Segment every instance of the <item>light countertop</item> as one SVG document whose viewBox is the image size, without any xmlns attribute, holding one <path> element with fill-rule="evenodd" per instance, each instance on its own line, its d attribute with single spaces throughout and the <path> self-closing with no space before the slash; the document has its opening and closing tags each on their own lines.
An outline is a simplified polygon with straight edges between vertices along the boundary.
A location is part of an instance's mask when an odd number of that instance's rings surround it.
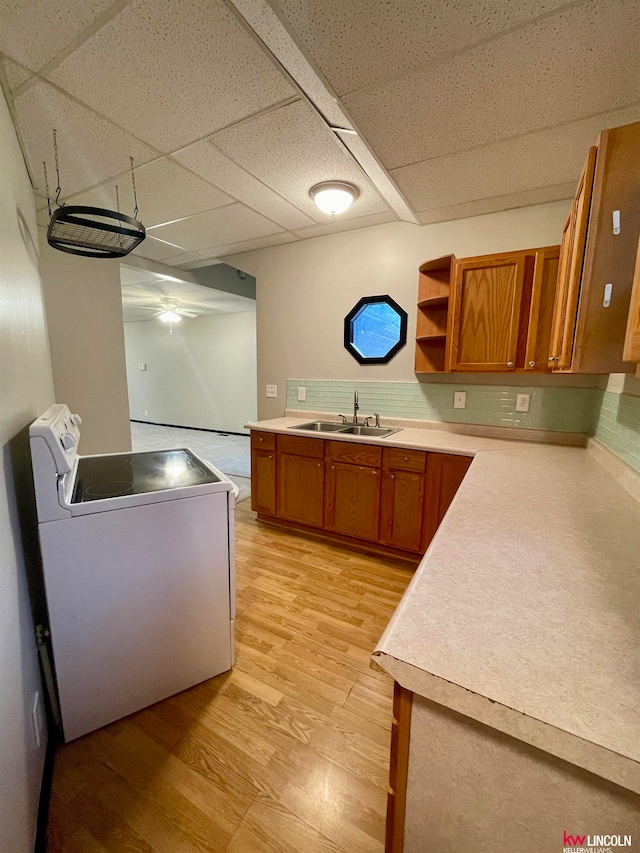
<svg viewBox="0 0 640 853">
<path fill-rule="evenodd" d="M 383 440 L 325 434 L 321 437 L 475 456 L 473 464 L 374 653 L 375 660 L 404 687 L 640 793 L 640 504 L 588 450 L 502 440 L 433 430 L 405 429 Z M 306 419 L 281 418 L 247 426 L 279 433 Z"/>
</svg>

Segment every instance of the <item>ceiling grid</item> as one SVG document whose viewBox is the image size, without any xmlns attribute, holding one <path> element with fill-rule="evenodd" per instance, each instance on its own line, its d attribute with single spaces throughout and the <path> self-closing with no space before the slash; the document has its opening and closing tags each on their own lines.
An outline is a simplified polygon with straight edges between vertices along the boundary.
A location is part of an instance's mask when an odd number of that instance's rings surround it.
<svg viewBox="0 0 640 853">
<path fill-rule="evenodd" d="M 0 7 L 0 77 L 11 106 L 37 195 L 40 224 L 45 224 L 42 161 L 47 159 L 52 174 L 52 128 L 58 129 L 63 197 L 79 203 L 112 206 L 117 183 L 123 209 L 129 205 L 128 156 L 135 157 L 141 217 L 150 234 L 135 253 L 173 266 L 196 267 L 228 254 L 396 220 L 429 223 L 571 197 L 587 149 L 602 128 L 640 120 L 640 9 L 636 0 L 469 0 L 288 0 L 35 0 Z M 335 219 L 317 210 L 307 193 L 312 185 L 326 179 L 356 183 L 361 193 L 347 214 Z"/>
</svg>

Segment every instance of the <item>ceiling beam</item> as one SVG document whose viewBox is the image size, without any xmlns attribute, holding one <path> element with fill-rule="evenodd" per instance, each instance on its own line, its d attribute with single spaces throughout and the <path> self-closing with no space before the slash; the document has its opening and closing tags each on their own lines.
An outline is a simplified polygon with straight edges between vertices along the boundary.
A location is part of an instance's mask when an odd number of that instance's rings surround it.
<svg viewBox="0 0 640 853">
<path fill-rule="evenodd" d="M 235 12 L 257 38 L 265 50 L 272 56 L 342 144 L 346 153 L 352 157 L 369 178 L 387 204 L 402 221 L 422 224 L 402 193 L 365 139 L 328 82 L 296 38 L 284 16 L 275 3 L 268 0 L 225 0 L 228 7 Z"/>
</svg>

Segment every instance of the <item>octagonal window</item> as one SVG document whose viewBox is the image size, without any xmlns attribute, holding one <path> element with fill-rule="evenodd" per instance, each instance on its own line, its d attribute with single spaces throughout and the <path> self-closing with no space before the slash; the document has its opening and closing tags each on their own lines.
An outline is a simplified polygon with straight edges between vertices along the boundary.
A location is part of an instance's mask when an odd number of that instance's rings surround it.
<svg viewBox="0 0 640 853">
<path fill-rule="evenodd" d="M 347 315 L 344 322 L 344 346 L 361 364 L 384 364 L 389 362 L 406 343 L 407 327 L 407 313 L 388 295 L 363 297 Z"/>
</svg>

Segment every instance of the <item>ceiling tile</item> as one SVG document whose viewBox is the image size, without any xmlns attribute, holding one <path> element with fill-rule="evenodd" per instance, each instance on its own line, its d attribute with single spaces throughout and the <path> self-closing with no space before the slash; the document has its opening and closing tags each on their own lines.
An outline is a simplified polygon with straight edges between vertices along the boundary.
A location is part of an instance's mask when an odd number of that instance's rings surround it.
<svg viewBox="0 0 640 853">
<path fill-rule="evenodd" d="M 10 91 L 13 92 L 20 86 L 32 77 L 32 73 L 27 69 L 15 63 L 8 58 L 4 56 L 1 59 L 2 70 L 6 79 Z"/>
<path fill-rule="evenodd" d="M 207 182 L 199 178 L 178 164 L 166 157 L 134 169 L 139 211 L 139 218 L 147 228 L 232 203 L 233 199 Z M 131 175 L 129 169 L 108 184 L 99 186 L 81 194 L 66 199 L 69 203 L 95 205 L 115 209 L 116 201 L 115 185 L 118 185 L 121 210 L 133 215 L 134 204 Z"/>
<path fill-rule="evenodd" d="M 314 221 L 223 154 L 207 141 L 201 141 L 173 154 L 173 158 L 244 203 L 254 208 L 286 228 L 304 227 Z"/>
<path fill-rule="evenodd" d="M 495 140 L 518 135 L 628 105 L 638 98 L 639 62 L 637 27 L 630 26 L 630 21 L 637 21 L 637 0 L 598 0 L 566 9 L 420 73 L 347 97 L 344 103 L 386 167 L 391 169 Z"/>
<path fill-rule="evenodd" d="M 152 260 L 159 261 L 163 261 L 167 258 L 186 251 L 186 248 L 160 239 L 156 239 L 147 232 L 145 240 L 135 249 L 133 250 L 133 254 Z"/>
<path fill-rule="evenodd" d="M 301 229 L 296 229 L 295 233 L 302 239 L 310 237 L 321 236 L 385 223 L 393 221 L 397 221 L 398 217 L 392 211 L 386 211 L 380 213 L 367 215 L 357 218 L 347 220 L 335 218 L 333 221 Z"/>
<path fill-rule="evenodd" d="M 177 266 L 195 261 L 206 260 L 202 254 L 195 252 L 184 252 L 177 255 L 166 258 L 163 262 L 164 263 L 171 266 Z"/>
<path fill-rule="evenodd" d="M 430 224 L 449 221 L 508 210 L 514 208 L 525 207 L 557 201 L 567 200 L 567 210 L 576 190 L 576 181 L 571 181 L 563 184 L 492 197 L 422 212 L 418 215 L 423 224 Z"/>
<path fill-rule="evenodd" d="M 417 211 L 422 211 L 466 203 L 471 201 L 572 182 L 577 183 L 589 146 L 594 144 L 601 128 L 620 125 L 640 119 L 640 106 L 525 136 L 407 166 L 393 171 L 392 175 Z"/>
<path fill-rule="evenodd" d="M 252 210 L 239 203 L 235 203 L 227 206 L 192 216 L 174 223 L 153 228 L 153 235 L 181 245 L 187 250 L 198 252 L 216 242 L 222 244 L 269 235 L 282 230 L 279 226 Z"/>
<path fill-rule="evenodd" d="M 39 81 L 14 100 L 18 123 L 25 145 L 33 179 L 39 191 L 44 194 L 43 160 L 47 162 L 50 190 L 55 193 L 56 180 L 52 130 L 57 129 L 62 190 L 68 195 L 85 189 L 122 172 L 129 164 L 129 155 L 133 156 L 136 163 L 144 163 L 157 156 L 155 151 L 47 84 Z"/>
<path fill-rule="evenodd" d="M 443 55 L 460 50 L 525 21 L 566 4 L 570 0 L 511 0 L 502 3 L 491 0 L 464 3 L 457 0 L 405 0 L 397 3 L 386 0 L 351 0 L 347 3 L 337 3 L 333 0 L 279 0 L 280 7 L 304 45 L 338 94 L 343 95 L 365 86 L 407 73 Z"/>
<path fill-rule="evenodd" d="M 309 189 L 318 182 L 330 180 L 344 180 L 354 184 L 360 189 L 360 196 L 344 216 L 348 218 L 388 209 L 365 175 L 320 117 L 306 102 L 300 101 L 261 115 L 215 134 L 211 139 L 222 151 L 304 211 L 316 221 L 327 221 L 330 217 L 318 210 L 309 195 Z"/>
<path fill-rule="evenodd" d="M 113 0 L 23 0 L 10 0 L 0 6 L 0 51 L 34 70 L 38 70 L 52 59 L 68 45 L 78 38 L 82 32 L 93 24 L 114 4 Z"/>
<path fill-rule="evenodd" d="M 213 258 L 221 257 L 226 255 L 240 253 L 296 241 L 298 238 L 293 234 L 286 232 L 252 240 L 240 241 L 220 245 L 201 250 L 200 254 L 206 257 Z"/>
<path fill-rule="evenodd" d="M 294 89 L 220 0 L 135 0 L 52 71 L 48 76 L 57 84 L 162 151 L 171 152 L 246 116 L 287 99 L 295 94 Z"/>
</svg>

